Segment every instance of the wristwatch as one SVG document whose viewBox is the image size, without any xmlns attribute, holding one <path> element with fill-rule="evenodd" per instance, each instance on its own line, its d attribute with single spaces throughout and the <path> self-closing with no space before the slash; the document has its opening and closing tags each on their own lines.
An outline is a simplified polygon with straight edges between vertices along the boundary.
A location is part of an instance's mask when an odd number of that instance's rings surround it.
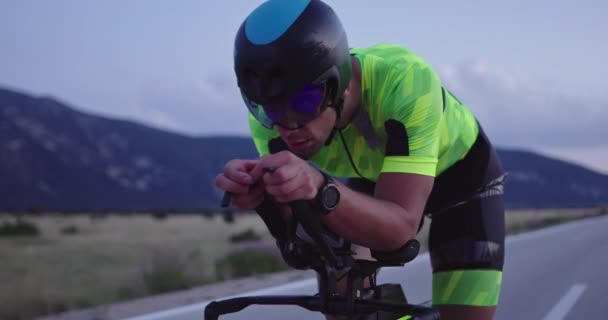
<svg viewBox="0 0 608 320">
<path fill-rule="evenodd" d="M 316 198 L 317 208 L 322 215 L 326 215 L 328 214 L 337 208 L 340 198 L 340 193 L 338 187 L 333 178 L 323 171 L 319 170 L 324 177 L 324 181 L 317 193 Z"/>
</svg>

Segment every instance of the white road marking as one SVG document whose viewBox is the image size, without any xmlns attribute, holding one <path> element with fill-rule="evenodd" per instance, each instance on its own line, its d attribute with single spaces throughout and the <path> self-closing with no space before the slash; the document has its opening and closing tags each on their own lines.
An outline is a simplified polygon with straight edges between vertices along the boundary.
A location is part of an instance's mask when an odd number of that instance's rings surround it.
<svg viewBox="0 0 608 320">
<path fill-rule="evenodd" d="M 553 308 L 542 320 L 563 320 L 570 310 L 575 304 L 585 290 L 587 286 L 584 284 L 576 284 L 565 294 Z"/>
<path fill-rule="evenodd" d="M 124 319 L 125 320 L 150 320 L 168 318 L 176 316 L 185 313 L 200 311 L 202 318 L 202 313 L 204 309 L 211 301 L 228 299 L 243 296 L 267 295 L 283 291 L 295 290 L 309 286 L 316 286 L 316 279 L 311 278 L 269 288 L 247 292 L 236 295 L 219 298 L 209 301 L 193 304 L 158 312 L 143 315 Z"/>
</svg>

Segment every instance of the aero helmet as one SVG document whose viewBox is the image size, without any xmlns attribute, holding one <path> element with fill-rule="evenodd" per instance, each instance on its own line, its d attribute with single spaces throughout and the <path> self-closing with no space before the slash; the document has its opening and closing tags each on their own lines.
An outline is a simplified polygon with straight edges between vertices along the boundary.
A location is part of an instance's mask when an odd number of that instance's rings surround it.
<svg viewBox="0 0 608 320">
<path fill-rule="evenodd" d="M 294 129 L 302 127 L 315 118 L 328 106 L 335 107 L 339 118 L 342 106 L 342 96 L 350 80 L 352 70 L 348 43 L 346 34 L 341 23 L 333 10 L 320 0 L 269 0 L 258 7 L 247 17 L 240 27 L 235 40 L 234 53 L 234 66 L 240 91 L 249 110 L 256 119 L 267 128 L 279 125 L 288 129 Z"/>
</svg>

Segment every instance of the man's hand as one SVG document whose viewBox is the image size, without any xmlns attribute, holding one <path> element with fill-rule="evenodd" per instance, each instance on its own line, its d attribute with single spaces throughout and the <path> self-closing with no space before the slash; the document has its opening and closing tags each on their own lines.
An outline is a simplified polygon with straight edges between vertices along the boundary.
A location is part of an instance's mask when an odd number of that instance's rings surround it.
<svg viewBox="0 0 608 320">
<path fill-rule="evenodd" d="M 260 181 L 256 183 L 258 179 L 254 178 L 251 174 L 251 172 L 259 162 L 259 160 L 240 160 L 236 159 L 230 161 L 225 165 L 224 172 L 216 177 L 215 185 L 219 188 L 232 193 L 231 201 L 234 206 L 242 210 L 250 210 L 255 208 L 263 202 L 264 198 L 264 183 Z"/>
<path fill-rule="evenodd" d="M 250 173 L 254 180 L 261 179 L 265 187 L 266 192 L 273 197 L 276 202 L 281 203 L 286 203 L 297 200 L 313 200 L 317 194 L 318 190 L 324 181 L 324 177 L 318 170 L 314 168 L 307 162 L 288 151 L 283 151 L 278 153 L 267 155 L 260 159 Z M 277 168 L 272 172 L 264 172 L 263 168 L 272 167 Z"/>
</svg>

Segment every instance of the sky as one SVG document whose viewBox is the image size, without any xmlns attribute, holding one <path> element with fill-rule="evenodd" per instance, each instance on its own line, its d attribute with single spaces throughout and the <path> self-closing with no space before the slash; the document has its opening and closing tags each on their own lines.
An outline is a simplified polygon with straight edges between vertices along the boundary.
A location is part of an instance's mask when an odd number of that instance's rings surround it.
<svg viewBox="0 0 608 320">
<path fill-rule="evenodd" d="M 499 147 L 534 151 L 579 163 L 608 174 L 608 91 L 604 79 L 608 71 L 607 13 L 608 1 L 573 1 L 408 1 L 404 0 L 348 1 L 327 0 L 337 13 L 347 31 L 351 48 L 384 43 L 404 45 L 418 54 L 435 68 L 446 87 L 471 108 L 492 140 Z M 234 38 L 241 23 L 262 0 L 206 1 L 111 0 L 97 1 L 73 0 L 36 1 L 32 0 L 2 0 L 0 4 L 0 86 L 36 95 L 52 96 L 80 110 L 114 118 L 129 119 L 159 128 L 195 136 L 224 135 L 248 136 L 247 113 L 237 88 L 232 63 Z"/>
</svg>

